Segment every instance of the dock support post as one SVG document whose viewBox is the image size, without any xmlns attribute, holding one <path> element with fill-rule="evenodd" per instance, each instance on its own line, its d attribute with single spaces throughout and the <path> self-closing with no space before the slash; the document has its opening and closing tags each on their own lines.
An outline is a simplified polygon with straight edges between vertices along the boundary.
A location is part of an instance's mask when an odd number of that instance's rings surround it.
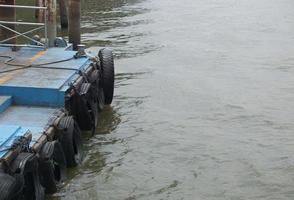
<svg viewBox="0 0 294 200">
<path fill-rule="evenodd" d="M 45 13 L 43 9 L 37 9 L 35 12 L 35 17 L 38 21 L 39 23 L 43 23 L 44 21 L 44 19 Z M 44 0 L 35 0 L 35 5 L 39 7 L 45 7 L 45 3 Z"/>
<path fill-rule="evenodd" d="M 0 8 L 0 20 L 7 21 L 16 21 L 16 15 L 15 8 Z M 11 37 L 15 36 L 15 33 L 12 32 L 2 27 L 0 27 L 0 41 Z M 15 5 L 15 0 L 0 0 L 0 4 L 7 5 Z M 16 38 L 15 38 L 5 42 L 11 44 L 16 44 Z M 10 24 L 6 25 L 6 26 L 14 30 L 15 30 L 15 25 L 8 25 Z"/>
<path fill-rule="evenodd" d="M 69 26 L 68 28 L 69 42 L 73 44 L 73 50 L 77 50 L 77 45 L 81 43 L 80 23 L 81 5 L 81 4 L 80 0 L 69 0 Z"/>
<path fill-rule="evenodd" d="M 67 0 L 58 0 L 59 2 L 58 1 L 59 5 L 60 17 L 61 28 L 67 28 L 68 26 L 68 22 L 67 7 L 68 3 Z"/>
<path fill-rule="evenodd" d="M 56 38 L 57 33 L 56 20 L 56 0 L 47 0 L 47 12 L 45 18 L 46 16 L 47 22 L 47 31 L 48 43 L 49 47 L 53 47 L 54 45 L 54 41 Z"/>
</svg>

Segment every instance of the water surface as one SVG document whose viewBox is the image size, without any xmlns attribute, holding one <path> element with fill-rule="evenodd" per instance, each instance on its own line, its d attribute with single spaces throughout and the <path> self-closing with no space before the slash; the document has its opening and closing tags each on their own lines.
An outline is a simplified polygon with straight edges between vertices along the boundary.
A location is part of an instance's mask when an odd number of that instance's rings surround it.
<svg viewBox="0 0 294 200">
<path fill-rule="evenodd" d="M 149 200 L 166 199 L 181 200 L 257 200 L 261 199 L 272 200 L 294 199 L 294 28 L 294 2 L 290 0 L 109 0 L 84 0 L 82 13 L 83 41 L 94 54 L 103 46 L 112 47 L 116 58 L 116 82 L 114 102 L 100 117 L 99 134 L 85 140 L 85 150 L 87 154 L 81 167 L 71 171 L 71 178 L 66 185 L 53 199 Z"/>
</svg>

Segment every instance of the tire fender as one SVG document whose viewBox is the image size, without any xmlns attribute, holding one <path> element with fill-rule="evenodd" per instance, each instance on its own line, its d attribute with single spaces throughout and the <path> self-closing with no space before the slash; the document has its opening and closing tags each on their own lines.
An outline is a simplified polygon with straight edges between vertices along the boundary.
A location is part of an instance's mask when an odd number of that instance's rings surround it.
<svg viewBox="0 0 294 200">
<path fill-rule="evenodd" d="M 97 103 L 98 107 L 98 111 L 99 111 L 103 110 L 105 102 L 104 94 L 103 89 L 101 82 L 101 77 L 100 72 L 101 70 L 96 69 L 90 74 L 89 79 L 89 81 L 91 84 L 92 91 L 93 97 Z"/>
<path fill-rule="evenodd" d="M 98 112 L 97 103 L 91 93 L 91 84 L 89 83 L 83 83 L 80 88 L 79 94 L 75 95 L 75 99 L 73 107 L 73 113 L 76 118 L 78 124 L 81 129 L 82 130 L 86 131 L 95 130 L 97 122 L 98 116 Z"/>
<path fill-rule="evenodd" d="M 74 167 L 78 165 L 81 161 L 81 149 L 82 143 L 81 136 L 81 132 L 78 125 L 74 120 L 72 116 L 66 116 L 61 119 L 58 124 L 57 127 L 61 132 L 59 140 L 63 150 L 65 156 L 66 162 L 66 166 L 69 167 Z"/>
<path fill-rule="evenodd" d="M 18 173 L 16 174 L 24 180 L 22 191 L 22 192 L 18 197 L 22 199 L 43 200 L 45 197 L 45 191 L 43 187 L 40 182 L 39 175 L 38 164 L 38 160 L 35 154 L 23 152 L 18 155 L 11 165 L 12 171 L 14 171 Z"/>
<path fill-rule="evenodd" d="M 13 176 L 3 172 L 1 172 L 0 175 L 0 198 L 1 200 L 5 200 L 16 199 L 21 193 L 24 186 L 24 177 L 17 174 Z"/>
<path fill-rule="evenodd" d="M 105 104 L 108 105 L 112 103 L 114 91 L 114 73 L 115 75 L 114 68 L 114 61 L 112 51 L 108 49 L 104 48 L 99 51 L 98 55 L 102 72 L 102 82 L 105 100 Z"/>
<path fill-rule="evenodd" d="M 58 188 L 58 184 L 62 183 L 66 178 L 66 162 L 64 153 L 61 145 L 59 141 L 53 141 L 51 142 L 47 142 L 43 147 L 39 153 L 39 171 L 41 183 L 45 188 L 45 192 L 51 194 L 55 193 L 56 192 Z"/>
</svg>

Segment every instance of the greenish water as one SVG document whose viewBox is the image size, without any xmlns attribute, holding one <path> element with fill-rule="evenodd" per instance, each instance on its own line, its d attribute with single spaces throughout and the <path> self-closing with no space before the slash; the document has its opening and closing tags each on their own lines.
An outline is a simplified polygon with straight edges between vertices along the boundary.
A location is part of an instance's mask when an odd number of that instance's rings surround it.
<svg viewBox="0 0 294 200">
<path fill-rule="evenodd" d="M 288 200 L 294 198 L 294 78 L 294 2 L 290 0 L 116 0 L 84 0 L 82 13 L 83 41 L 94 54 L 103 46 L 112 47 L 116 58 L 116 81 L 114 102 L 100 117 L 98 133 L 93 137 L 85 138 L 85 159 L 79 168 L 71 170 L 69 182 L 51 199 L 152 200 L 162 199 L 185 200 Z"/>
</svg>

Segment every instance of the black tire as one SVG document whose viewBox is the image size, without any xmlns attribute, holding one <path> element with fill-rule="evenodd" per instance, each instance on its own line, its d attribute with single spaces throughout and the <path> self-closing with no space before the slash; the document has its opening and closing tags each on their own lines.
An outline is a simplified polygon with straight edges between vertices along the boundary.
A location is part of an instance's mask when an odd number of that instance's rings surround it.
<svg viewBox="0 0 294 200">
<path fill-rule="evenodd" d="M 67 168 L 68 167 L 74 167 L 78 165 L 81 161 L 81 143 L 82 145 L 81 137 L 81 133 L 79 128 L 72 117 L 67 116 L 67 117 L 62 118 L 59 123 L 58 126 L 59 129 L 63 130 L 62 134 L 60 137 L 60 142 L 62 146 L 65 155 Z"/>
<path fill-rule="evenodd" d="M 30 153 L 20 153 L 17 157 L 13 162 L 11 166 L 12 169 L 18 173 L 17 176 L 21 177 L 24 183 L 23 185 L 21 194 L 18 195 L 18 199 L 33 200 L 44 200 L 45 196 L 45 192 L 43 187 L 40 182 L 39 176 L 38 161 L 35 155 Z"/>
<path fill-rule="evenodd" d="M 114 63 L 112 51 L 108 49 L 104 48 L 99 51 L 98 56 L 100 60 L 100 62 L 102 73 L 102 82 L 105 100 L 105 104 L 108 105 L 112 103 L 114 91 Z"/>
<path fill-rule="evenodd" d="M 1 200 L 5 200 L 16 199 L 21 193 L 24 186 L 24 180 L 22 176 L 12 176 L 8 174 L 1 172 L 0 175 L 0 198 Z"/>
<path fill-rule="evenodd" d="M 52 194 L 56 192 L 58 188 L 58 185 L 65 181 L 66 177 L 66 162 L 64 153 L 61 145 L 58 141 L 55 141 L 51 142 L 47 142 L 43 147 L 40 153 L 39 166 L 39 168 L 41 183 L 45 188 L 45 192 L 49 194 Z"/>
<path fill-rule="evenodd" d="M 95 101 L 98 105 L 98 112 L 102 111 L 104 107 L 105 101 L 103 88 L 101 84 L 99 83 L 101 83 L 100 79 L 101 79 L 99 70 L 96 69 L 90 74 L 89 79 L 90 84 L 91 82 L 92 90 L 92 95 Z"/>
<path fill-rule="evenodd" d="M 25 200 L 44 200 L 45 198 L 45 191 L 43 187 L 40 182 L 38 175 L 33 172 L 27 172 L 29 173 L 25 173 L 25 186 L 24 190 L 23 197 Z"/>
<path fill-rule="evenodd" d="M 100 88 L 100 90 L 98 92 L 98 111 L 100 112 L 104 109 L 105 99 L 104 92 L 102 88 Z"/>
<path fill-rule="evenodd" d="M 91 89 L 91 84 L 89 83 L 83 83 L 80 88 L 79 90 L 79 94 L 77 94 L 74 98 L 74 102 L 72 110 L 77 122 L 78 122 L 80 128 L 84 131 L 90 131 L 94 132 L 96 128 L 98 116 L 98 110 L 97 99 L 94 99 L 93 92 Z"/>
<path fill-rule="evenodd" d="M 98 102 L 92 102 L 90 106 L 91 110 L 92 122 L 92 128 L 91 130 L 93 136 L 95 134 L 98 122 L 98 113 L 99 107 Z"/>
</svg>

